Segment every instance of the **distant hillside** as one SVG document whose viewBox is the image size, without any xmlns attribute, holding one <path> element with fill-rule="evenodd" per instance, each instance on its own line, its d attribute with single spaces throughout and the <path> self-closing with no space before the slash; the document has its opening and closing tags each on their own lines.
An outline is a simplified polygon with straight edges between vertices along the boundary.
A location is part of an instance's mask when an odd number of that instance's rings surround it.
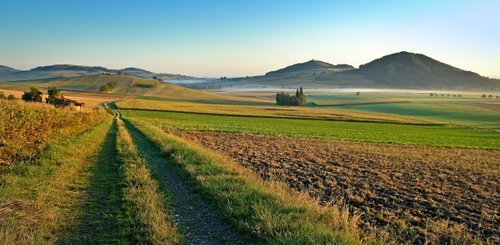
<svg viewBox="0 0 500 245">
<path fill-rule="evenodd" d="M 275 75 L 285 74 L 288 73 L 308 71 L 312 72 L 317 71 L 322 71 L 320 70 L 326 71 L 330 70 L 335 71 L 353 69 L 355 68 L 347 64 L 335 65 L 326 62 L 315 60 L 310 60 L 310 61 L 302 63 L 295 64 L 275 71 L 273 71 L 266 73 L 266 76 Z"/>
<path fill-rule="evenodd" d="M 347 72 L 349 73 L 361 75 L 370 80 L 374 81 L 377 85 L 385 87 L 410 88 L 426 88 L 449 89 L 500 89 L 499 80 L 490 79 L 469 71 L 465 71 L 455 67 L 443 63 L 424 55 L 406 52 L 401 52 L 382 57 L 364 65 L 361 65 L 359 69 Z"/>
<path fill-rule="evenodd" d="M 164 80 L 175 79 L 197 79 L 193 77 L 175 74 L 162 73 L 158 74 L 142 69 L 132 67 L 119 70 L 117 69 L 110 69 L 98 66 L 81 66 L 77 65 L 57 64 L 59 65 L 42 66 L 23 71 L 14 69 L 6 66 L 0 66 L 0 82 L 5 81 L 12 81 L 31 80 L 51 78 L 55 78 L 74 77 L 94 75 L 106 73 L 113 74 L 121 73 L 142 78 L 150 78 L 157 77 Z"/>
<path fill-rule="evenodd" d="M 107 75 L 103 74 L 98 74 L 94 75 L 66 78 L 53 78 L 34 80 L 28 80 L 7 82 L 3 82 L 2 85 L 26 90 L 33 86 L 42 89 L 47 89 L 52 87 L 56 87 L 65 90 L 95 92 L 99 92 L 101 87 L 108 83 L 115 82 L 118 86 L 114 89 L 108 91 L 108 93 L 129 94 L 142 94 L 155 88 L 158 84 L 158 82 L 152 79 L 146 79 L 125 75 L 121 75 L 111 74 Z"/>
<path fill-rule="evenodd" d="M 17 72 L 17 70 L 10 67 L 0 65 L 0 73 L 10 73 Z"/>
<path fill-rule="evenodd" d="M 132 67 L 128 67 L 130 68 L 127 68 L 120 70 L 121 73 L 129 75 L 134 76 L 145 78 L 152 78 L 154 75 L 155 74 L 151 72 L 146 70 Z"/>
<path fill-rule="evenodd" d="M 333 65 L 325 62 L 312 60 L 304 63 L 295 64 L 278 70 L 269 72 L 264 76 L 233 78 L 225 80 L 218 80 L 211 86 L 228 87 L 236 86 L 294 88 L 301 86 L 308 88 L 395 88 L 418 89 L 441 89 L 464 90 L 491 90 L 500 91 L 500 80 L 487 78 L 472 72 L 463 70 L 443 63 L 424 55 L 406 52 L 401 52 L 382 57 L 366 64 L 357 69 L 349 65 Z"/>
</svg>

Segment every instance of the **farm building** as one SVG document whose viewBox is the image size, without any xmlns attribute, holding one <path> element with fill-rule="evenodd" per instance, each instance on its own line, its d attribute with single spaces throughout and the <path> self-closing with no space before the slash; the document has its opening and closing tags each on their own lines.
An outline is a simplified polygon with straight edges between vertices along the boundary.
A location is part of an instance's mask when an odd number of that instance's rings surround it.
<svg viewBox="0 0 500 245">
<path fill-rule="evenodd" d="M 64 97 L 64 96 L 59 97 L 61 98 L 56 98 L 54 101 L 54 106 L 59 108 L 62 107 L 66 107 L 80 111 L 82 110 L 82 107 L 86 104 L 83 102 L 79 102 L 71 99 L 65 98 Z"/>
</svg>

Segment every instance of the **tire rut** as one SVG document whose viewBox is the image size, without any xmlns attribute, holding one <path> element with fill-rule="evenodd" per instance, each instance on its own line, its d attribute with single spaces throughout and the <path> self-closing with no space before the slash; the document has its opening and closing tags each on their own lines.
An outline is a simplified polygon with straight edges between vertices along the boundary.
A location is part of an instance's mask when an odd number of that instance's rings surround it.
<svg viewBox="0 0 500 245">
<path fill-rule="evenodd" d="M 122 219 L 126 216 L 122 202 L 121 178 L 119 175 L 119 165 L 116 159 L 116 120 L 111 126 L 101 147 L 92 160 L 96 162 L 89 170 L 89 185 L 77 191 L 84 193 L 79 205 L 75 208 L 82 214 L 74 222 L 71 226 L 61 232 L 59 239 L 54 244 L 117 244 L 134 243 L 128 232 L 133 228 L 127 226 Z"/>
<path fill-rule="evenodd" d="M 185 244 L 250 244 L 251 242 L 243 240 L 241 235 L 222 219 L 218 212 L 198 194 L 185 184 L 183 178 L 173 171 L 177 167 L 163 157 L 160 150 L 141 133 L 134 128 L 126 121 L 124 121 L 128 130 L 132 136 L 134 144 L 136 144 L 141 155 L 147 162 L 153 176 L 158 180 L 162 190 L 166 192 L 171 201 L 170 210 L 176 225 L 182 233 Z"/>
</svg>

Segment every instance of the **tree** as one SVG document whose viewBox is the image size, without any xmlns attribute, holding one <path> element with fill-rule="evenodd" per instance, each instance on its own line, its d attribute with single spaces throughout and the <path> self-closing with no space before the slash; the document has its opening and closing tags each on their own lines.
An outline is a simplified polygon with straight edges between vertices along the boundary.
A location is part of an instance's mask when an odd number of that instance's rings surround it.
<svg viewBox="0 0 500 245">
<path fill-rule="evenodd" d="M 429 97 L 433 97 L 434 94 L 432 93 L 428 94 L 431 96 Z"/>
<path fill-rule="evenodd" d="M 5 99 L 6 97 L 3 91 L 0 91 L 0 99 Z"/>
<path fill-rule="evenodd" d="M 41 92 L 37 89 L 33 87 L 31 87 L 29 92 L 26 92 L 26 90 L 22 96 L 22 98 L 24 101 L 31 102 L 42 102 L 42 92 Z"/>
<path fill-rule="evenodd" d="M 490 94 L 489 96 L 488 94 L 488 98 L 492 98 L 494 96 Z"/>
<path fill-rule="evenodd" d="M 360 92 L 356 92 L 356 96 L 359 96 L 360 94 Z"/>
<path fill-rule="evenodd" d="M 480 97 L 485 98 L 486 98 L 486 95 L 484 94 Z"/>
<path fill-rule="evenodd" d="M 15 100 L 16 99 L 14 95 L 10 94 L 7 98 L 7 100 Z"/>
<path fill-rule="evenodd" d="M 54 104 L 55 99 L 60 97 L 61 90 L 56 88 L 57 87 L 52 87 L 47 91 L 48 95 L 48 98 L 46 99 L 46 103 L 53 104 Z"/>
</svg>

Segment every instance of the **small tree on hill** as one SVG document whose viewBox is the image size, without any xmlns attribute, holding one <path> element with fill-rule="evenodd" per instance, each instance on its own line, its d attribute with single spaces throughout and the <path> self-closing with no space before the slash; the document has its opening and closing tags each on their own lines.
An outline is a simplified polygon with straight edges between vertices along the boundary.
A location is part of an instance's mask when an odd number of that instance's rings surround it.
<svg viewBox="0 0 500 245">
<path fill-rule="evenodd" d="M 484 94 L 480 97 L 485 98 L 486 98 L 486 95 Z"/>
</svg>

